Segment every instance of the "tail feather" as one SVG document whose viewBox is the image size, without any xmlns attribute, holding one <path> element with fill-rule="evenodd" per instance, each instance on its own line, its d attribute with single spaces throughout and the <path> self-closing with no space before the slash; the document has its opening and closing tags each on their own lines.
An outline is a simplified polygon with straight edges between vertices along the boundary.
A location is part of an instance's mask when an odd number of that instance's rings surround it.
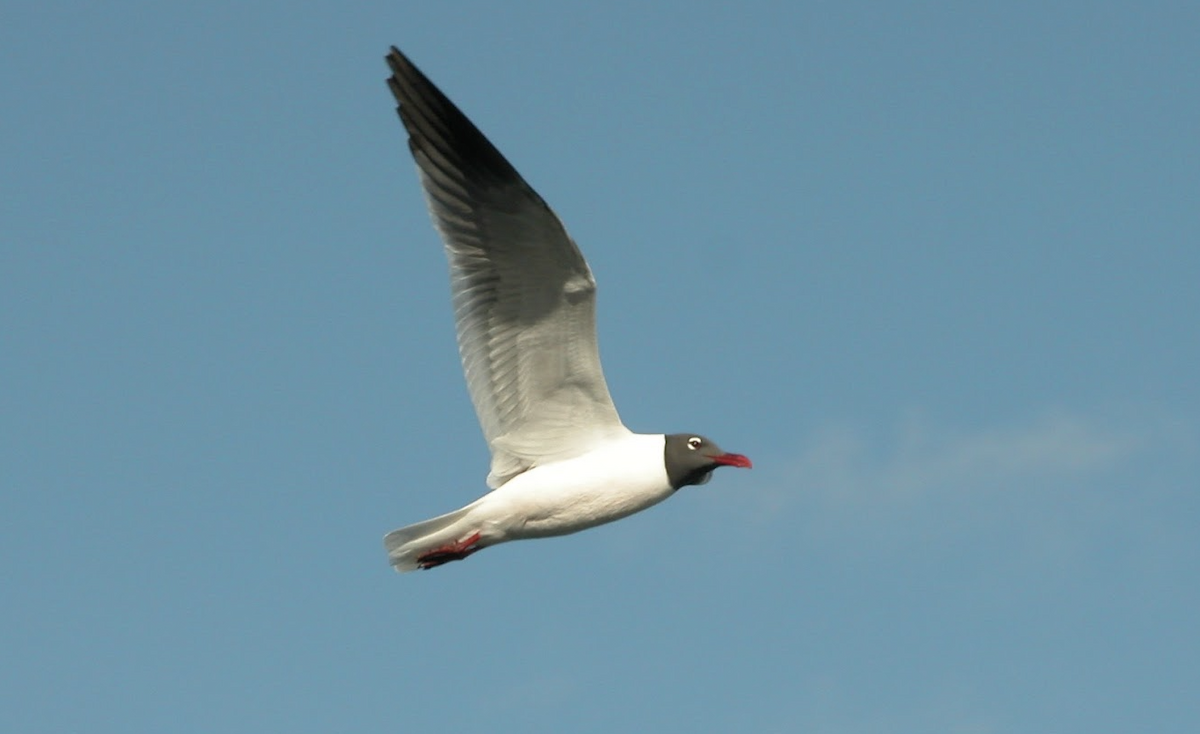
<svg viewBox="0 0 1200 734">
<path fill-rule="evenodd" d="M 390 562 L 397 572 L 408 572 L 418 568 L 417 559 L 422 555 L 441 546 L 455 542 L 468 528 L 459 527 L 459 523 L 467 514 L 473 505 L 469 505 L 455 511 L 392 531 L 384 537 L 384 545 L 389 555 Z"/>
</svg>

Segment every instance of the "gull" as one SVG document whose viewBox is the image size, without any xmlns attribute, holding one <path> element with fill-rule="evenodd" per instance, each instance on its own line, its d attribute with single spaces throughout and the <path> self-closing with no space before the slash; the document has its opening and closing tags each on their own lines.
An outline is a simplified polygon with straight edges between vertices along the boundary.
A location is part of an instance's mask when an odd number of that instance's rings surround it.
<svg viewBox="0 0 1200 734">
<path fill-rule="evenodd" d="M 398 572 L 437 567 L 503 542 L 565 535 L 623 518 L 662 502 L 684 486 L 705 484 L 719 466 L 751 468 L 749 458 L 724 451 L 713 441 L 697 433 L 645 434 L 631 432 L 620 420 L 601 369 L 595 328 L 595 280 L 582 254 L 555 213 L 465 115 L 397 48 L 385 57 L 393 75 L 388 79 L 435 226 L 447 252 L 458 345 L 468 389 L 492 457 L 485 495 L 458 510 L 393 531 L 383 538 L 390 562 Z"/>
</svg>

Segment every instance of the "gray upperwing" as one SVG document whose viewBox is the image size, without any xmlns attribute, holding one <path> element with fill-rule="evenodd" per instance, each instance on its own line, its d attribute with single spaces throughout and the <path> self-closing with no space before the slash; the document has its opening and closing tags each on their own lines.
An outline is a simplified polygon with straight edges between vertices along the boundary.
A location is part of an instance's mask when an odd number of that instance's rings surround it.
<svg viewBox="0 0 1200 734">
<path fill-rule="evenodd" d="M 459 347 L 469 391 L 493 458 L 488 484 L 494 488 L 536 463 L 580 455 L 600 441 L 626 431 L 613 404 L 601 369 L 595 330 L 595 282 L 586 261 L 556 215 L 480 131 L 394 46 L 386 60 L 394 73 L 388 82 L 409 137 L 409 147 L 418 167 L 432 217 L 444 243 L 451 270 L 451 287 Z"/>
</svg>

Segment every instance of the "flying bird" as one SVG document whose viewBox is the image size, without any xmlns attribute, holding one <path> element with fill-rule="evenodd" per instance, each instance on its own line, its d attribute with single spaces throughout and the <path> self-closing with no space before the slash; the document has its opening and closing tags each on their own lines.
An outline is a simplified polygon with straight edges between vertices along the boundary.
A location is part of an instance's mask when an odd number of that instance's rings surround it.
<svg viewBox="0 0 1200 734">
<path fill-rule="evenodd" d="M 393 75 L 388 79 L 435 225 L 448 257 L 458 345 L 469 392 L 491 454 L 487 494 L 458 510 L 393 531 L 383 539 L 392 565 L 401 572 L 435 567 L 507 541 L 565 535 L 626 517 L 663 501 L 683 486 L 704 484 L 719 466 L 752 467 L 748 457 L 723 451 L 714 441 L 696 433 L 642 434 L 632 432 L 620 421 L 601 369 L 595 329 L 595 281 L 585 259 L 555 213 L 465 115 L 397 48 L 385 57 Z"/>
</svg>

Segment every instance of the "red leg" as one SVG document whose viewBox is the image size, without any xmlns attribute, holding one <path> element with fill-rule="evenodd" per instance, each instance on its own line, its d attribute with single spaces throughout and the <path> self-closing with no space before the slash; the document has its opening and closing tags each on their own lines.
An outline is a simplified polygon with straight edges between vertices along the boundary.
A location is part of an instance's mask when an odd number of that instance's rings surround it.
<svg viewBox="0 0 1200 734">
<path fill-rule="evenodd" d="M 424 569 L 432 568 L 453 561 L 463 560 L 479 549 L 475 545 L 480 539 L 481 533 L 477 532 L 472 535 L 460 541 L 443 546 L 427 552 L 417 558 L 417 564 L 419 568 Z"/>
</svg>

